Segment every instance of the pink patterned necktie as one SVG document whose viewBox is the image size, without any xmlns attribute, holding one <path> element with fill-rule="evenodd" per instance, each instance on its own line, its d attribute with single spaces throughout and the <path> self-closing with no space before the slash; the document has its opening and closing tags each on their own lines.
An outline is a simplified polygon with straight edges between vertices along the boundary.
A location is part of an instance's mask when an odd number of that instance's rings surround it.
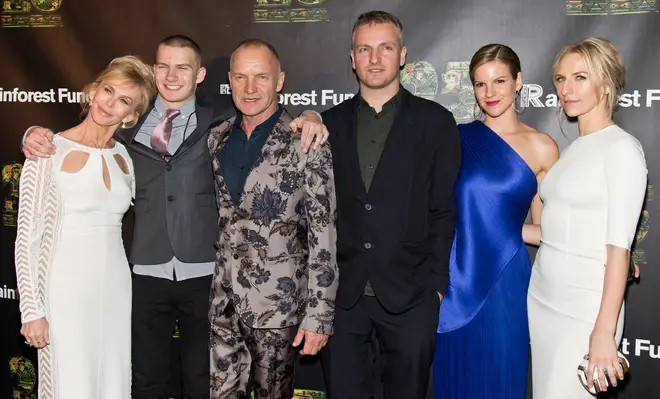
<svg viewBox="0 0 660 399">
<path fill-rule="evenodd" d="M 150 143 L 153 150 L 159 153 L 167 160 L 171 157 L 171 155 L 168 150 L 168 144 L 170 140 L 172 131 L 172 120 L 181 113 L 179 109 L 167 109 L 165 119 L 157 125 L 152 134 Z"/>
</svg>

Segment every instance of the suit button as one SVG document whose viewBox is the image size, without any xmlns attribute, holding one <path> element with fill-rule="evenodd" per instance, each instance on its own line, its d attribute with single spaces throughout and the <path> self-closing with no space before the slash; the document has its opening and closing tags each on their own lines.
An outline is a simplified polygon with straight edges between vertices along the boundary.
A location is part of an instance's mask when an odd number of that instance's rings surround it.
<svg viewBox="0 0 660 399">
<path fill-rule="evenodd" d="M 175 200 L 175 197 L 172 195 L 168 195 L 167 198 L 167 200 L 171 202 Z"/>
<path fill-rule="evenodd" d="M 370 249 L 372 248 L 372 244 L 370 243 L 365 243 L 364 246 L 366 249 Z"/>
<path fill-rule="evenodd" d="M 172 168 L 170 164 L 167 164 L 165 167 L 166 171 L 170 171 Z"/>
<path fill-rule="evenodd" d="M 238 259 L 240 257 L 236 254 L 234 254 L 233 257 L 234 259 Z"/>
<path fill-rule="evenodd" d="M 365 204 L 364 208 L 368 211 L 370 211 L 372 208 L 373 207 L 369 204 Z"/>
</svg>

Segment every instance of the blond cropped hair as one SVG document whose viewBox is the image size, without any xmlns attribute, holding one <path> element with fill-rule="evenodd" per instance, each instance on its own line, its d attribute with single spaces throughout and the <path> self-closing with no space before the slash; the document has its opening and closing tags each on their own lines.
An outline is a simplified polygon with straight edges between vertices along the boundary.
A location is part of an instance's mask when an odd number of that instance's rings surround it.
<svg viewBox="0 0 660 399">
<path fill-rule="evenodd" d="M 134 126 L 137 122 L 140 116 L 148 110 L 151 100 L 157 91 L 155 83 L 153 68 L 147 65 L 137 57 L 130 55 L 113 59 L 109 64 L 97 77 L 94 81 L 86 85 L 83 91 L 84 104 L 83 107 L 83 118 L 87 114 L 89 107 L 89 96 L 90 92 L 98 87 L 101 83 L 111 81 L 124 81 L 139 88 L 141 93 L 140 99 L 136 106 L 135 111 L 136 115 L 132 122 L 127 125 L 122 125 L 121 128 L 128 128 Z"/>
</svg>

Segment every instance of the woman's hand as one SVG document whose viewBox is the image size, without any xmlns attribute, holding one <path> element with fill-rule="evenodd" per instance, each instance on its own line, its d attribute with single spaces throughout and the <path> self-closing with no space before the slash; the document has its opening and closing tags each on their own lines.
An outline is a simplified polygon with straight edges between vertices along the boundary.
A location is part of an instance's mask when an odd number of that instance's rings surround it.
<svg viewBox="0 0 660 399">
<path fill-rule="evenodd" d="M 26 343 L 31 346 L 41 349 L 50 343 L 49 338 L 49 324 L 45 317 L 43 317 L 23 324 L 20 331 L 22 335 L 26 338 Z"/>
<path fill-rule="evenodd" d="M 599 380 L 600 391 L 606 391 L 608 387 L 606 380 L 606 375 L 608 376 L 609 384 L 616 387 L 617 385 L 617 378 L 623 380 L 624 376 L 623 370 L 619 362 L 615 340 L 612 333 L 607 332 L 594 329 L 590 335 L 589 356 L 589 362 L 587 370 L 588 388 L 593 386 L 595 377 Z"/>
</svg>

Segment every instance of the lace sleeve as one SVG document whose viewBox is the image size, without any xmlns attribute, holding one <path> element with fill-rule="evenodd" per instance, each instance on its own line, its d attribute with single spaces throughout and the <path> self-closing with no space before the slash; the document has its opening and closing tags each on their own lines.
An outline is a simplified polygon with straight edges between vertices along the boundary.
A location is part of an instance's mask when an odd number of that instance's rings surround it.
<svg viewBox="0 0 660 399">
<path fill-rule="evenodd" d="M 47 258 L 43 252 L 50 252 L 52 242 L 45 237 L 47 233 L 44 221 L 47 217 L 47 205 L 51 188 L 52 158 L 38 160 L 37 162 L 26 160 L 20 177 L 19 194 L 19 207 L 17 229 L 17 236 L 15 244 L 15 263 L 20 300 L 20 307 L 22 324 L 46 316 L 44 290 L 39 288 L 41 282 L 43 286 L 47 266 L 42 260 Z"/>
</svg>

